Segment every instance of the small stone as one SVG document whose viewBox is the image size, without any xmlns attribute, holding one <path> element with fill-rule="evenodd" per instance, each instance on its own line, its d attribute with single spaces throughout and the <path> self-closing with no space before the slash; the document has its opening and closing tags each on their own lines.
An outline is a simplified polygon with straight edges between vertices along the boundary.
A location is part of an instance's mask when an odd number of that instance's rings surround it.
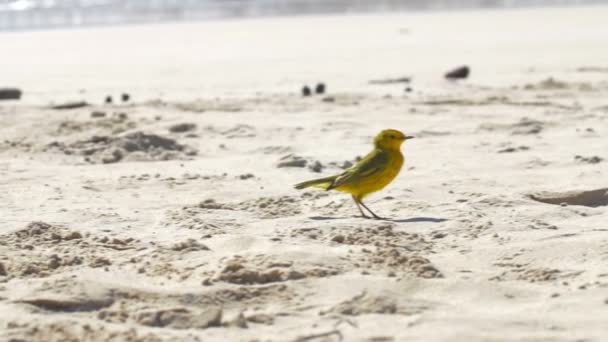
<svg viewBox="0 0 608 342">
<path fill-rule="evenodd" d="M 15 88 L 0 88 L 0 100 L 17 100 L 21 99 L 22 93 L 21 89 Z"/>
<path fill-rule="evenodd" d="M 447 234 L 440 232 L 433 234 L 432 237 L 434 239 L 440 239 L 444 238 Z"/>
<path fill-rule="evenodd" d="M 335 236 L 330 240 L 338 243 L 342 243 L 346 240 L 345 239 L 344 235 L 337 235 Z"/>
<path fill-rule="evenodd" d="M 56 269 L 60 267 L 61 265 L 60 261 L 61 259 L 55 254 L 54 254 L 50 256 L 50 260 L 48 266 L 51 269 Z"/>
<path fill-rule="evenodd" d="M 315 161 L 312 165 L 309 166 L 309 169 L 314 172 L 320 173 L 322 171 L 323 167 L 323 166 L 319 161 Z"/>
<path fill-rule="evenodd" d="M 454 69 L 450 71 L 445 74 L 445 78 L 450 79 L 464 79 L 468 77 L 470 73 L 470 69 L 469 67 L 465 65 Z"/>
<path fill-rule="evenodd" d="M 71 233 L 63 237 L 64 240 L 71 240 L 78 239 L 82 239 L 82 234 L 78 232 L 74 231 L 76 232 L 71 232 Z"/>
<path fill-rule="evenodd" d="M 99 257 L 97 258 L 91 262 L 89 266 L 94 268 L 103 267 L 111 265 L 111 261 L 109 259 L 101 257 Z"/>
<path fill-rule="evenodd" d="M 305 167 L 307 164 L 307 160 L 300 157 L 292 154 L 290 154 L 281 158 L 278 164 L 277 165 L 278 168 L 289 167 Z"/>
<path fill-rule="evenodd" d="M 311 95 L 312 94 L 311 90 L 308 86 L 304 86 L 301 90 L 302 96 L 305 96 L 306 97 Z"/>
<path fill-rule="evenodd" d="M 105 117 L 106 115 L 106 113 L 101 111 L 94 111 L 91 113 L 91 117 L 94 118 L 98 118 Z"/>
<path fill-rule="evenodd" d="M 239 179 L 244 180 L 246 180 L 254 177 L 254 175 L 249 173 L 245 174 L 243 174 L 239 176 Z"/>
<path fill-rule="evenodd" d="M 169 131 L 173 133 L 181 133 L 191 131 L 196 129 L 196 124 L 192 123 L 178 123 L 180 124 L 171 125 L 173 126 L 169 127 Z"/>
<path fill-rule="evenodd" d="M 318 83 L 315 88 L 315 93 L 318 94 L 324 94 L 326 90 L 326 87 L 324 83 Z"/>
</svg>

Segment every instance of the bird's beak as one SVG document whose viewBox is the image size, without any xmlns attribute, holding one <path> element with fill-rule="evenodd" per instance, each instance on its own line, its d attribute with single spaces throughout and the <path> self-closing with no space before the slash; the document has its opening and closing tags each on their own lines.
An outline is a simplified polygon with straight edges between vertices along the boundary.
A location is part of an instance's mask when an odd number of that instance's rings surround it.
<svg viewBox="0 0 608 342">
<path fill-rule="evenodd" d="M 407 140 L 412 139 L 415 137 L 413 136 L 404 136 L 403 140 Z"/>
</svg>

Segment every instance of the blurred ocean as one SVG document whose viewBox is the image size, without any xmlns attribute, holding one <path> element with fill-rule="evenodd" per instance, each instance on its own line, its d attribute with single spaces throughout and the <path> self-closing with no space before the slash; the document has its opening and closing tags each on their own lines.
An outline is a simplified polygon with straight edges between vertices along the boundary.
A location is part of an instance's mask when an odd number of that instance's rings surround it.
<svg viewBox="0 0 608 342">
<path fill-rule="evenodd" d="M 542 6 L 569 6 L 608 3 L 608 0 L 0 0 L 0 30 L 21 30 L 100 25 L 113 25 L 135 23 L 174 21 L 189 21 L 228 18 L 289 15 L 384 12 L 465 9 L 472 8 L 504 8 Z"/>
</svg>

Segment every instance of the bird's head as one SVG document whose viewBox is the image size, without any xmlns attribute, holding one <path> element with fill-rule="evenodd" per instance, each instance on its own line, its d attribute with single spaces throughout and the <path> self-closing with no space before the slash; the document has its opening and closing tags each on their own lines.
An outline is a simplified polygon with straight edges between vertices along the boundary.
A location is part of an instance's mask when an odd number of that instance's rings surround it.
<svg viewBox="0 0 608 342">
<path fill-rule="evenodd" d="M 406 140 L 414 138 L 413 136 L 408 136 L 397 130 L 392 129 L 388 129 L 382 131 L 375 137 L 374 142 L 375 147 L 382 149 L 389 149 L 398 150 L 403 142 Z"/>
</svg>

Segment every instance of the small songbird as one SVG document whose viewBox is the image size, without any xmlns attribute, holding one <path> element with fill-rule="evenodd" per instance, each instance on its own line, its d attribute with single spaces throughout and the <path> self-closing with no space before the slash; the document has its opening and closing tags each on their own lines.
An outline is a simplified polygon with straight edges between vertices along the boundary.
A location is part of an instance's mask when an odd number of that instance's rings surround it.
<svg viewBox="0 0 608 342">
<path fill-rule="evenodd" d="M 375 219 L 381 219 L 362 202 L 363 198 L 372 193 L 382 189 L 392 182 L 394 178 L 398 175 L 404 162 L 404 158 L 400 150 L 401 144 L 406 140 L 414 138 L 413 136 L 408 136 L 397 130 L 392 129 L 388 129 L 380 132 L 374 139 L 374 149 L 355 165 L 338 175 L 316 179 L 299 183 L 295 185 L 295 189 L 303 189 L 309 187 L 314 187 L 326 190 L 335 190 L 351 194 L 362 216 L 366 218 L 368 217 L 364 212 L 361 207 L 365 208 Z"/>
</svg>

